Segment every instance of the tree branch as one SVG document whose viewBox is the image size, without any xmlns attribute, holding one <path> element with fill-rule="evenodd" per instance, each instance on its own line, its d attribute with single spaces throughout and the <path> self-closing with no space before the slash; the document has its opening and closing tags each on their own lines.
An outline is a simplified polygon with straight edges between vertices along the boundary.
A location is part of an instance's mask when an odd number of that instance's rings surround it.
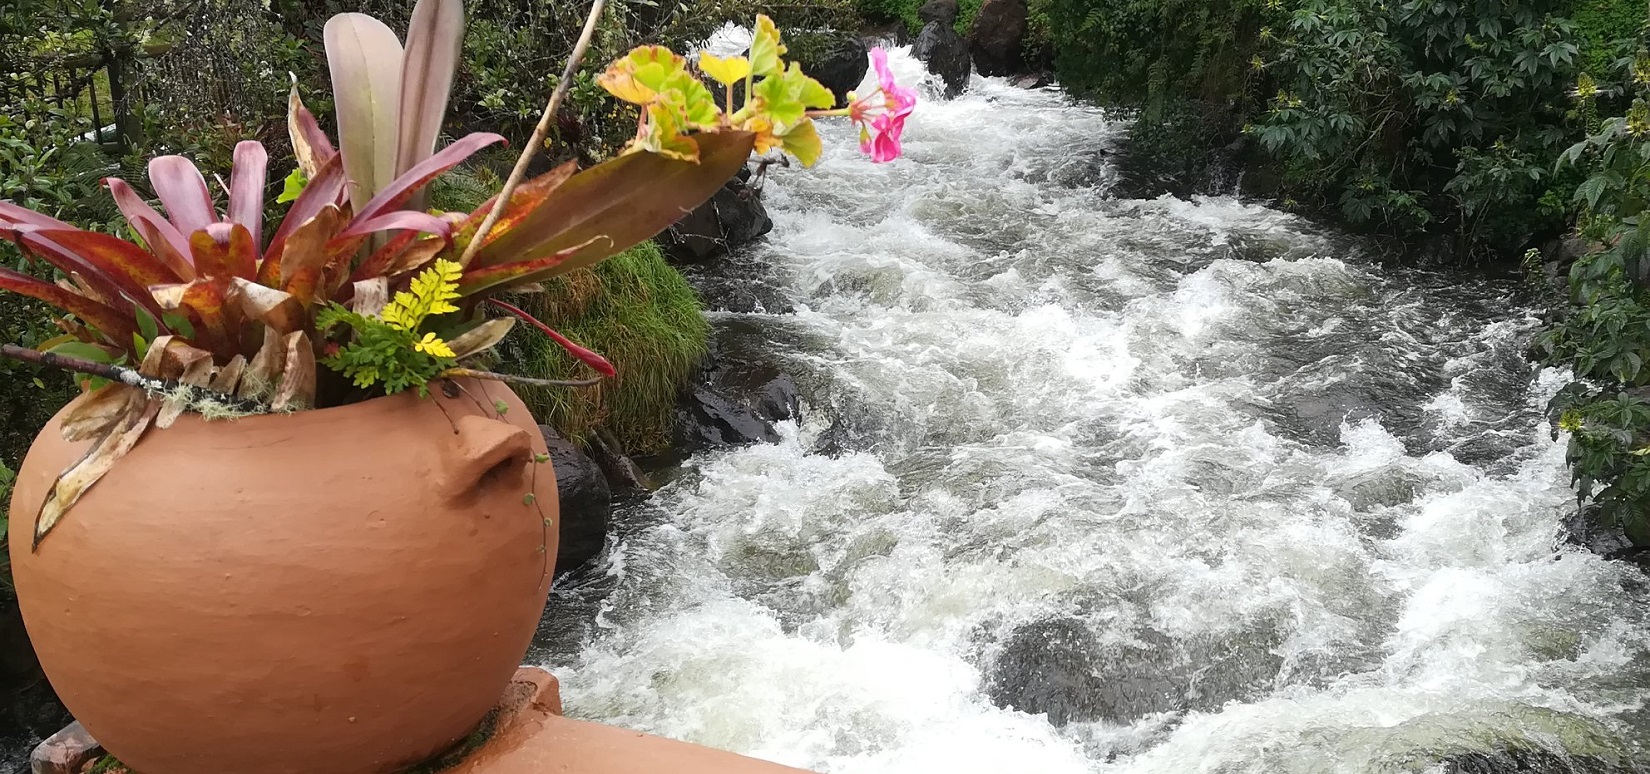
<svg viewBox="0 0 1650 774">
<path fill-rule="evenodd" d="M 447 369 L 437 374 L 437 378 L 470 378 L 503 382 L 509 384 L 518 384 L 526 386 L 547 387 L 590 387 L 600 383 L 600 378 L 581 380 L 554 380 L 533 378 L 459 367 Z"/>
<path fill-rule="evenodd" d="M 580 36 L 570 56 L 561 78 L 537 124 L 531 138 L 524 148 L 492 207 L 459 259 L 460 265 L 468 266 L 509 203 L 510 198 L 524 177 L 530 161 L 544 142 L 553 119 L 572 84 L 574 77 L 593 36 L 597 24 L 605 6 L 605 0 L 593 0 L 589 14 Z"/>
<path fill-rule="evenodd" d="M 245 413 L 257 414 L 270 413 L 270 407 L 261 403 L 230 394 L 213 391 L 201 386 L 147 376 L 131 368 L 81 359 L 48 352 L 42 352 L 13 344 L 0 344 L 0 356 L 66 371 L 98 377 L 149 392 L 168 394 L 187 389 L 206 399 Z"/>
</svg>

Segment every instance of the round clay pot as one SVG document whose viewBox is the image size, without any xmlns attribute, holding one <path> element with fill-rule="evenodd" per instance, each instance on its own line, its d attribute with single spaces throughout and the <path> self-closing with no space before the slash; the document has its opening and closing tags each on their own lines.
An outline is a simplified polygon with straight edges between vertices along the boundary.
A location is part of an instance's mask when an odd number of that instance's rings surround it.
<svg viewBox="0 0 1650 774">
<path fill-rule="evenodd" d="M 473 730 L 499 699 L 520 663 L 543 611 L 555 561 L 557 498 L 553 468 L 534 459 L 546 446 L 529 412 L 513 392 L 498 383 L 462 382 L 459 397 L 422 399 L 408 393 L 340 408 L 212 422 L 188 414 L 167 430 L 153 430 L 64 516 L 36 550 L 30 549 L 33 521 L 56 476 L 80 457 L 87 445 L 64 442 L 55 419 L 36 440 L 18 476 L 11 516 L 11 557 L 23 618 L 49 680 L 71 712 L 110 753 L 142 774 L 362 774 L 390 772 L 437 754 Z"/>
</svg>

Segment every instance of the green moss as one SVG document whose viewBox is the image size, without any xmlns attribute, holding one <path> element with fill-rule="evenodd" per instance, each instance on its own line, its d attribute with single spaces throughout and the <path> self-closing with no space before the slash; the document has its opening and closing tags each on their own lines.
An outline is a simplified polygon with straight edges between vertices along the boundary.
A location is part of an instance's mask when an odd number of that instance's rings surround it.
<svg viewBox="0 0 1650 774">
<path fill-rule="evenodd" d="M 130 774 L 131 770 L 112 755 L 103 755 L 92 767 L 87 774 Z"/>
<path fill-rule="evenodd" d="M 708 329 L 698 298 L 682 276 L 666 263 L 658 247 L 649 241 L 594 267 L 547 283 L 545 292 L 520 296 L 513 300 L 577 343 L 603 354 L 617 367 L 618 376 L 592 388 L 521 388 L 517 390 L 538 419 L 573 441 L 584 441 L 600 428 L 610 429 L 629 453 L 658 451 L 669 444 L 673 409 L 679 392 L 707 351 Z M 583 378 L 591 372 L 538 331 L 520 325 L 501 347 L 502 371 L 543 378 Z"/>
</svg>

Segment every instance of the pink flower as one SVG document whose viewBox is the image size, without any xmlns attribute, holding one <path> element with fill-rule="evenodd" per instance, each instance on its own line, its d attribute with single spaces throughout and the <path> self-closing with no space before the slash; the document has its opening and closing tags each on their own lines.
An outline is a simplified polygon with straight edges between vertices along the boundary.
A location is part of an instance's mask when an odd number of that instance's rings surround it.
<svg viewBox="0 0 1650 774">
<path fill-rule="evenodd" d="M 900 86 L 896 81 L 888 63 L 887 54 L 881 47 L 873 49 L 870 53 L 873 66 L 877 73 L 880 89 L 884 97 L 885 108 L 891 113 L 901 116 L 910 115 L 917 101 L 916 90 Z"/>
<path fill-rule="evenodd" d="M 871 62 L 877 74 L 879 85 L 878 91 L 864 98 L 851 97 L 848 113 L 852 121 L 860 127 L 861 151 L 871 156 L 874 163 L 884 163 L 898 158 L 902 151 L 900 142 L 906 118 L 913 112 L 917 99 L 915 90 L 901 86 L 896 82 L 888 64 L 886 52 L 879 48 L 870 51 Z"/>
<path fill-rule="evenodd" d="M 904 115 L 884 113 L 876 116 L 870 122 L 871 129 L 875 130 L 875 135 L 862 128 L 861 151 L 870 155 L 874 163 L 883 163 L 895 160 L 901 155 L 902 150 L 900 138 L 903 131 Z"/>
</svg>

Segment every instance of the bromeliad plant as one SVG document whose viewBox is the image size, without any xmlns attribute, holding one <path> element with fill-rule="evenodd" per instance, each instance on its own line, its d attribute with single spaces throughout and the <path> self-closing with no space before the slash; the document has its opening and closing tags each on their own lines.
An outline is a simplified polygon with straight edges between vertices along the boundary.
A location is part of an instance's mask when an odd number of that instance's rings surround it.
<svg viewBox="0 0 1650 774">
<path fill-rule="evenodd" d="M 297 164 L 284 189 L 291 208 L 269 234 L 263 221 L 269 157 L 256 141 L 237 145 L 222 211 L 204 175 L 186 158 L 164 155 L 149 163 L 149 181 L 164 216 L 123 180 L 105 181 L 127 222 L 131 239 L 87 231 L 8 202 L 0 202 L 0 236 L 58 272 L 56 283 L 0 267 L 0 287 L 62 308 L 62 334 L 29 358 L 94 375 L 62 421 L 66 438 L 94 442 L 86 456 L 59 477 L 37 520 L 36 546 L 70 507 L 152 426 L 166 428 L 185 411 L 216 417 L 339 405 L 410 389 L 426 394 L 432 380 L 462 376 L 518 380 L 463 365 L 499 342 L 519 318 L 546 332 L 598 372 L 611 376 L 613 366 L 495 297 L 594 264 L 655 235 L 714 194 L 755 152 L 782 151 L 811 166 L 823 150 L 812 118 L 845 114 L 862 126 L 864 147 L 879 162 L 893 158 L 915 96 L 894 83 L 883 58 L 877 58 L 881 89 L 838 112 L 831 92 L 782 59 L 786 48 L 770 19 L 758 17 L 750 57 L 699 57 L 702 73 L 731 88 L 721 105 L 683 58 L 661 47 L 641 47 L 612 64 L 599 80 L 614 96 L 642 107 L 637 136 L 621 156 L 579 172 L 571 162 L 523 183 L 519 174 L 543 137 L 535 135 L 502 193 L 469 214 L 424 211 L 426 184 L 502 136 L 477 132 L 435 151 L 460 50 L 464 19 L 460 0 L 418 0 L 404 45 L 380 21 L 361 14 L 339 14 L 325 28 L 340 140 L 336 148 L 292 87 L 288 124 Z M 731 85 L 744 83 L 745 103 L 734 110 Z M 559 89 L 539 126 L 545 127 L 563 91 Z"/>
</svg>

